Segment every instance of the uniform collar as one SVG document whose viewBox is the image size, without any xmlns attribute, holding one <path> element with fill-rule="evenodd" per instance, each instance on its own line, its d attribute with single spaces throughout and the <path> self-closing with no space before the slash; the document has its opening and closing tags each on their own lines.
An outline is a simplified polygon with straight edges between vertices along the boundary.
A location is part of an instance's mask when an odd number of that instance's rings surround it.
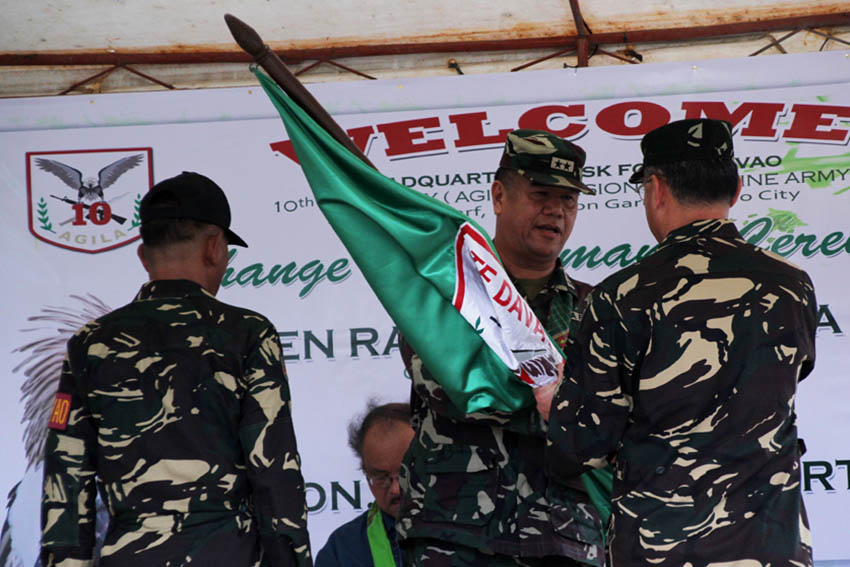
<svg viewBox="0 0 850 567">
<path fill-rule="evenodd" d="M 575 296 L 578 296 L 578 292 L 573 282 L 567 275 L 560 258 L 557 258 L 554 270 L 550 275 L 546 285 L 541 289 L 540 293 L 568 292 Z M 520 285 L 518 285 L 518 279 L 505 268 L 511 280 L 518 289 L 525 295 Z"/>
<path fill-rule="evenodd" d="M 141 301 L 162 298 L 169 298 L 184 297 L 192 295 L 205 295 L 211 298 L 215 297 L 199 284 L 193 281 L 184 279 L 177 279 L 175 280 L 156 280 L 147 282 L 142 286 L 135 299 L 137 301 Z"/>
<path fill-rule="evenodd" d="M 567 274 L 560 258 L 556 258 L 556 263 L 554 271 L 547 284 L 546 288 L 552 289 L 556 291 L 566 291 L 577 297 L 578 293 L 574 284 Z"/>
<path fill-rule="evenodd" d="M 692 222 L 669 232 L 663 241 L 658 246 L 659 249 L 676 243 L 696 238 L 709 236 L 716 237 L 740 238 L 740 234 L 732 221 L 728 219 L 706 219 Z"/>
</svg>

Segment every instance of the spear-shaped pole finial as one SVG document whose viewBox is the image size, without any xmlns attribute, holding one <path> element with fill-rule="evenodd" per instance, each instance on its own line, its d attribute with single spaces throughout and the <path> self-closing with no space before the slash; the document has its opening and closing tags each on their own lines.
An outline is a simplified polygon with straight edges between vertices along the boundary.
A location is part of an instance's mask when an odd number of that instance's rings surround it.
<svg viewBox="0 0 850 567">
<path fill-rule="evenodd" d="M 225 21 L 236 43 L 253 58 L 284 91 L 292 99 L 320 125 L 339 142 L 368 165 L 377 169 L 359 148 L 354 143 L 348 135 L 334 120 L 321 105 L 290 71 L 283 62 L 263 41 L 259 34 L 250 26 L 238 18 L 230 14 L 225 14 Z"/>
<path fill-rule="evenodd" d="M 269 50 L 268 46 L 264 44 L 259 34 L 250 26 L 238 18 L 230 14 L 224 14 L 225 21 L 231 33 L 238 45 L 255 59 L 259 58 L 263 55 L 265 50 Z"/>
</svg>

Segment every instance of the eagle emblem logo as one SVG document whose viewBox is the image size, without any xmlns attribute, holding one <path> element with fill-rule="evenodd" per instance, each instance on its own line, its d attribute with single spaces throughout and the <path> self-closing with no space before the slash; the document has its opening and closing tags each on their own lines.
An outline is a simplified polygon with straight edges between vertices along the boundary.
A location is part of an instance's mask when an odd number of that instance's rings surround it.
<svg viewBox="0 0 850 567">
<path fill-rule="evenodd" d="M 32 152 L 26 154 L 29 219 L 30 232 L 38 239 L 66 249 L 88 253 L 98 253 L 129 244 L 139 238 L 138 208 L 142 195 L 153 186 L 152 148 L 123 148 L 88 150 Z"/>
</svg>

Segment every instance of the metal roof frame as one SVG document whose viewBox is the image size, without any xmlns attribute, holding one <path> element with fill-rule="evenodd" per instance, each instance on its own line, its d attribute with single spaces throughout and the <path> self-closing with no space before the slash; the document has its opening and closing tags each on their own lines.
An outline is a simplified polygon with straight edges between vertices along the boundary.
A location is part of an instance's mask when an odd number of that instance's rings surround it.
<svg viewBox="0 0 850 567">
<path fill-rule="evenodd" d="M 826 42 L 833 40 L 850 46 L 849 42 L 817 28 L 850 27 L 850 11 L 702 26 L 656 29 L 625 30 L 620 32 L 593 33 L 582 16 L 579 0 L 569 0 L 576 33 L 559 36 L 515 39 L 367 44 L 277 51 L 278 55 L 289 64 L 313 61 L 295 74 L 300 75 L 322 64 L 327 64 L 368 79 L 373 77 L 333 59 L 391 55 L 406 55 L 444 53 L 500 52 L 539 49 L 554 49 L 553 53 L 514 67 L 510 71 L 520 71 L 557 56 L 575 53 L 578 67 L 586 67 L 591 56 L 599 54 L 634 64 L 640 63 L 642 58 L 634 49 L 629 58 L 605 49 L 609 45 L 662 43 L 713 39 L 759 33 L 767 33 L 768 44 L 750 55 L 757 55 L 772 47 L 778 47 L 782 52 L 781 42 L 804 30 L 824 37 Z M 79 66 L 106 65 L 110 67 L 71 85 L 59 94 L 66 94 L 122 68 L 168 89 L 176 87 L 135 69 L 132 65 L 174 65 L 208 63 L 250 63 L 250 57 L 234 45 L 233 49 L 188 51 L 91 51 L 64 53 L 47 52 L 15 53 L 0 53 L 0 66 Z M 451 58 L 447 66 L 463 74 L 458 62 Z M 789 32 L 777 39 L 768 34 L 777 31 Z"/>
</svg>

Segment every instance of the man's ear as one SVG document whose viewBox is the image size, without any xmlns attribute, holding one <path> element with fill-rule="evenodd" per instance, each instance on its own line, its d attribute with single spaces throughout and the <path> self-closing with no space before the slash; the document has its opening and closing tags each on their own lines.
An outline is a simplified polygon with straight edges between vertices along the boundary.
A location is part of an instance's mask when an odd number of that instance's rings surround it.
<svg viewBox="0 0 850 567">
<path fill-rule="evenodd" d="M 652 195 L 653 204 L 656 209 L 659 209 L 667 205 L 672 196 L 670 188 L 666 181 L 661 177 L 656 174 L 651 174 L 650 177 L 654 185 Z"/>
<path fill-rule="evenodd" d="M 222 232 L 216 232 L 205 237 L 202 244 L 203 261 L 205 266 L 212 266 L 216 264 L 221 256 L 221 252 L 220 247 L 227 247 L 226 238 Z"/>
<path fill-rule="evenodd" d="M 503 183 L 499 180 L 494 180 L 491 189 L 491 194 L 494 212 L 497 215 L 501 213 L 504 205 L 506 189 Z"/>
<path fill-rule="evenodd" d="M 147 259 L 145 255 L 144 244 L 140 244 L 137 249 L 137 255 L 145 270 L 145 271 L 149 272 L 150 270 L 149 264 Z"/>
<path fill-rule="evenodd" d="M 737 187 L 736 191 L 730 203 L 730 207 L 734 205 L 737 201 L 740 195 L 742 188 L 742 180 L 740 176 L 738 176 Z"/>
</svg>

